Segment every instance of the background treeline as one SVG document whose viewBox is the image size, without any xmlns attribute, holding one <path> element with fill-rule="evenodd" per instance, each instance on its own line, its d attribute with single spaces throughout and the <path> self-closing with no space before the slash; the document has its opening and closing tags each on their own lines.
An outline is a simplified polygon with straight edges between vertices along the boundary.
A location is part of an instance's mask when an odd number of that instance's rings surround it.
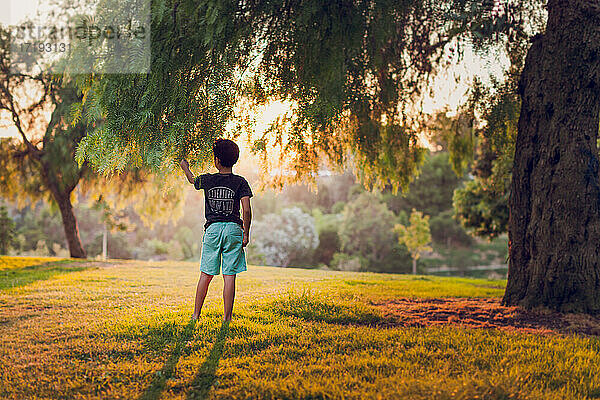
<svg viewBox="0 0 600 400">
<path fill-rule="evenodd" d="M 292 185 L 279 192 L 269 191 L 257 192 L 252 201 L 254 218 L 251 241 L 247 254 L 250 263 L 288 267 L 326 268 L 340 270 L 408 273 L 411 269 L 411 257 L 393 229 L 396 224 L 408 225 L 408 218 L 413 208 L 428 216 L 433 249 L 417 261 L 420 272 L 433 267 L 452 267 L 462 274 L 472 265 L 505 264 L 507 246 L 504 234 L 490 242 L 471 237 L 454 217 L 453 200 L 454 192 L 472 180 L 470 175 L 460 178 L 452 170 L 447 152 L 428 154 L 419 176 L 411 185 L 408 193 L 395 193 L 390 189 L 368 193 L 351 173 L 318 177 L 316 192 L 305 185 Z M 131 206 L 125 209 L 107 229 L 108 258 L 165 259 L 199 261 L 204 220 L 203 199 L 201 194 L 185 185 L 186 197 L 182 205 L 183 218 L 149 226 Z M 60 214 L 44 201 L 19 209 L 15 204 L 5 203 L 3 236 L 10 237 L 8 250 L 10 254 L 68 256 Z M 102 207 L 81 197 L 75 208 L 82 243 L 91 258 L 102 254 L 102 241 L 105 227 Z"/>
</svg>

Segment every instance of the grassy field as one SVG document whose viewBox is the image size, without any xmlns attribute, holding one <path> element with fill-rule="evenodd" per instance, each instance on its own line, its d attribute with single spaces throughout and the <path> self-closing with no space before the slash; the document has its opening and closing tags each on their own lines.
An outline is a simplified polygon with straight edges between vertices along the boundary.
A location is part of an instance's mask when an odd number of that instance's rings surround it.
<svg viewBox="0 0 600 400">
<path fill-rule="evenodd" d="M 67 260 L 0 258 L 0 399 L 194 399 L 199 398 L 240 399 L 566 399 L 600 398 L 600 342 L 595 319 L 507 308 L 498 304 L 505 282 L 483 280 L 254 267 L 239 276 L 233 320 L 229 325 L 222 324 L 222 279 L 213 280 L 201 320 L 195 325 L 190 320 L 198 267 L 196 263 L 120 261 L 104 262 L 76 262 Z"/>
</svg>

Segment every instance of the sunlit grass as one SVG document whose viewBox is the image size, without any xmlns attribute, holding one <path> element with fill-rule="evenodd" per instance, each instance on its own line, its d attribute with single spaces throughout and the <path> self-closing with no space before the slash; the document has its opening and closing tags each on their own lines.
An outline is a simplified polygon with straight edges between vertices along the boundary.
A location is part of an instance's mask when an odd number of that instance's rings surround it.
<svg viewBox="0 0 600 400">
<path fill-rule="evenodd" d="M 30 266 L 35 266 L 47 263 L 60 261 L 64 261 L 64 258 L 50 257 L 22 257 L 0 256 L 0 271 L 10 269 L 15 269 L 22 268 Z"/>
<path fill-rule="evenodd" d="M 183 399 L 191 398 L 248 399 L 296 398 L 467 399 L 571 399 L 600 398 L 600 341 L 594 336 L 524 334 L 482 329 L 464 329 L 457 326 L 437 327 L 382 327 L 386 317 L 370 302 L 405 297 L 500 297 L 506 282 L 483 280 L 253 267 L 239 276 L 233 322 L 222 325 L 222 278 L 213 280 L 201 320 L 195 325 L 189 323 L 198 270 L 198 263 L 115 262 L 79 265 L 87 268 L 49 276 L 13 290 L 0 291 L 0 398 Z"/>
<path fill-rule="evenodd" d="M 78 261 L 54 258 L 27 258 L 21 259 L 14 257 L 0 257 L 0 261 L 4 267 L 0 272 L 0 290 L 15 289 L 32 283 L 39 280 L 45 280 L 55 276 L 75 271 L 79 271 L 86 268 Z"/>
</svg>

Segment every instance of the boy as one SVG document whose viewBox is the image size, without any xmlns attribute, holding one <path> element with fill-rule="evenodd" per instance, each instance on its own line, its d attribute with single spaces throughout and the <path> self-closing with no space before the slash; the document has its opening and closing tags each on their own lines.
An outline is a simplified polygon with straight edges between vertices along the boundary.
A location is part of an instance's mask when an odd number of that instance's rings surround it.
<svg viewBox="0 0 600 400">
<path fill-rule="evenodd" d="M 225 139 L 217 139 L 213 146 L 214 164 L 219 172 L 214 174 L 202 174 L 195 178 L 189 168 L 189 164 L 185 159 L 181 160 L 180 165 L 189 181 L 198 190 L 203 189 L 205 194 L 205 213 L 206 221 L 203 242 L 200 268 L 201 274 L 197 287 L 194 312 L 192 316 L 194 320 L 198 319 L 207 293 L 208 287 L 214 275 L 218 275 L 222 264 L 224 283 L 224 321 L 229 322 L 231 318 L 235 293 L 235 279 L 237 274 L 246 270 L 244 247 L 248 244 L 251 219 L 250 199 L 253 195 L 247 181 L 242 177 L 232 173 L 232 168 L 239 158 L 239 148 L 233 141 Z M 240 218 L 240 202 L 242 209 L 242 218 Z"/>
</svg>

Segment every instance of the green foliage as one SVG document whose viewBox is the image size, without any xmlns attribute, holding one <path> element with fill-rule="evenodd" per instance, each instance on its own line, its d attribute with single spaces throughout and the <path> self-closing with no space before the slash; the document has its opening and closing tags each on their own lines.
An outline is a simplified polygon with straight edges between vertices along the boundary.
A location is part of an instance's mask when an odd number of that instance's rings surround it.
<svg viewBox="0 0 600 400">
<path fill-rule="evenodd" d="M 468 247 L 446 246 L 442 244 L 438 244 L 434 247 L 438 257 L 430 258 L 425 257 L 420 260 L 420 264 L 426 268 L 448 267 L 453 270 L 445 272 L 430 272 L 438 275 L 445 275 L 479 277 L 485 277 L 491 270 L 476 271 L 478 270 L 469 270 L 469 267 L 485 265 L 502 265 L 495 271 L 502 276 L 506 277 L 508 250 L 508 240 L 505 234 L 490 240 L 476 240 L 472 246 Z"/>
<path fill-rule="evenodd" d="M 509 214 L 508 205 L 508 193 L 499 196 L 494 192 L 490 191 L 480 184 L 480 181 L 475 180 L 467 183 L 464 188 L 458 189 L 455 191 L 454 203 L 456 215 L 463 226 L 474 234 L 480 236 L 493 238 L 507 231 L 507 227 Z"/>
<path fill-rule="evenodd" d="M 38 164 L 32 159 L 26 156 L 26 149 L 22 142 L 15 138 L 11 137 L 0 138 L 0 192 L 5 199 L 10 200 L 16 200 L 20 205 L 24 205 L 29 201 L 35 201 L 41 199 L 46 199 L 51 201 L 51 196 L 49 192 L 44 190 L 44 186 L 39 173 Z"/>
<path fill-rule="evenodd" d="M 341 244 L 338 231 L 341 218 L 341 214 L 324 214 L 318 209 L 313 209 L 313 216 L 315 219 L 315 224 L 319 237 L 319 244 L 315 250 L 314 255 L 314 263 L 318 265 L 319 264 L 331 265 L 334 254 L 340 250 Z"/>
<path fill-rule="evenodd" d="M 455 188 L 459 186 L 463 179 L 457 176 L 452 170 L 450 162 L 450 154 L 447 152 L 429 153 L 418 176 L 414 182 L 409 186 L 409 190 L 405 193 L 399 194 L 395 194 L 390 190 L 386 191 L 383 196 L 389 208 L 397 214 L 403 211 L 409 214 L 413 208 L 423 212 L 425 214 L 433 216 L 452 208 L 452 199 Z"/>
<path fill-rule="evenodd" d="M 8 254 L 9 248 L 15 243 L 16 235 L 15 228 L 15 224 L 8 214 L 7 207 L 3 204 L 0 207 L 0 255 L 4 255 Z"/>
<path fill-rule="evenodd" d="M 24 113 L 14 114 L 19 118 L 32 120 L 33 129 L 28 133 L 35 137 L 36 131 L 43 138 L 33 150 L 23 139 L 10 137 L 0 139 L 0 191 L 7 199 L 15 200 L 24 205 L 28 201 L 34 202 L 40 199 L 52 202 L 56 202 L 56 195 L 68 197 L 81 178 L 86 179 L 90 177 L 90 171 L 77 165 L 73 159 L 75 148 L 86 132 L 86 126 L 80 123 L 74 125 L 67 123 L 66 118 L 73 103 L 80 100 L 74 85 L 65 84 L 64 86 L 52 85 L 53 96 L 39 101 L 51 109 L 50 121 L 46 121 L 33 110 L 28 116 Z M 5 78 L 3 83 L 9 85 L 11 96 L 36 81 L 33 77 L 20 82 L 13 82 L 14 78 Z"/>
<path fill-rule="evenodd" d="M 345 253 L 339 252 L 335 252 L 330 261 L 330 268 L 334 270 L 345 271 L 364 271 L 369 270 L 369 263 L 367 259 L 361 255 L 350 255 Z"/>
<path fill-rule="evenodd" d="M 318 264 L 322 263 L 328 265 L 331 263 L 335 253 L 339 252 L 341 245 L 339 236 L 337 228 L 329 227 L 320 231 L 319 232 L 319 244 L 315 250 L 314 255 L 314 262 Z"/>
<path fill-rule="evenodd" d="M 420 211 L 413 210 L 409 218 L 410 225 L 406 226 L 397 223 L 394 227 L 394 231 L 398 234 L 398 240 L 400 244 L 405 245 L 414 260 L 417 260 L 424 252 L 433 251 L 429 245 L 431 241 L 431 235 L 429 225 L 429 216 L 425 215 L 425 217 Z"/>
<path fill-rule="evenodd" d="M 145 240 L 143 244 L 138 249 L 137 258 L 151 260 L 180 260 L 184 258 L 184 254 L 181 243 L 176 240 L 165 242 L 157 238 Z"/>
<path fill-rule="evenodd" d="M 446 246 L 471 246 L 473 243 L 473 238 L 467 234 L 461 225 L 455 219 L 453 210 L 448 210 L 430 218 L 430 228 L 433 241 L 440 244 L 444 244 Z"/>
<path fill-rule="evenodd" d="M 232 111 L 232 96 L 237 92 L 233 78 L 234 69 L 228 61 L 242 50 L 236 48 L 238 32 L 234 31 L 234 24 L 239 22 L 238 8 L 231 1 L 206 1 L 202 2 L 159 0 L 152 2 L 151 70 L 149 74 L 104 74 L 78 77 L 77 82 L 86 95 L 81 106 L 85 108 L 100 108 L 101 116 L 91 116 L 96 128 L 80 143 L 76 157 L 80 164 L 87 160 L 103 175 L 123 170 L 129 165 L 154 169 L 174 169 L 176 161 L 185 156 L 190 158 L 192 164 L 205 164 L 210 160 L 213 140 L 222 135 Z M 110 14 L 111 0 L 106 0 L 99 5 L 101 12 Z"/>
<path fill-rule="evenodd" d="M 476 235 L 491 238 L 507 231 L 509 213 L 508 206 L 508 201 L 512 168 L 520 106 L 520 100 L 516 91 L 516 77 L 514 76 L 504 83 L 497 86 L 496 91 L 484 102 L 483 117 L 488 123 L 479 131 L 482 139 L 477 152 L 477 159 L 473 170 L 474 178 L 462 187 L 456 190 L 453 198 L 455 213 L 458 219 L 466 229 Z"/>
<path fill-rule="evenodd" d="M 65 220 L 76 221 L 70 210 L 76 188 L 82 183 L 86 194 L 91 201 L 102 197 L 108 207 L 121 208 L 125 197 L 132 197 L 135 193 L 136 206 L 147 209 L 145 215 L 156 217 L 164 214 L 168 207 L 169 217 L 177 216 L 176 209 L 178 194 L 163 195 L 160 191 L 139 191 L 140 187 L 149 179 L 129 162 L 127 172 L 114 176 L 113 180 L 101 179 L 89 167 L 88 163 L 78 164 L 74 159 L 77 146 L 98 123 L 92 118 L 94 110 L 82 104 L 83 96 L 68 76 L 51 76 L 43 71 L 39 75 L 13 74 L 10 69 L 13 61 L 8 55 L 9 42 L 2 40 L 0 44 L 0 111 L 7 112 L 20 136 L 0 139 L 0 192 L 3 197 L 16 202 L 21 207 L 43 200 L 49 202 L 57 210 L 64 214 Z M 73 233 L 68 243 L 75 243 L 74 249 L 70 249 L 73 256 L 80 257 L 86 256 L 78 236 Z M 24 243 L 24 247 L 35 246 L 42 240 L 46 242 L 48 238 L 38 238 L 32 242 Z M 45 243 L 45 247 L 53 254 L 56 243 Z M 0 28 L 0 37 L 4 39 L 6 32 Z M 50 120 L 46 119 L 46 111 L 50 111 Z M 76 227 L 66 231 L 77 232 Z M 88 98 L 93 98 L 93 94 L 87 93 Z M 161 180 L 161 186 L 165 185 L 166 180 Z M 32 96 L 21 96 L 24 92 Z M 30 249 L 21 247 L 22 252 Z"/>
<path fill-rule="evenodd" d="M 447 111 L 437 112 L 429 123 L 427 128 L 430 133 L 432 141 L 436 142 L 444 148 L 448 152 L 450 165 L 457 176 L 462 176 L 467 172 L 470 165 L 473 160 L 473 151 L 475 143 L 475 125 L 476 119 L 472 110 L 462 110 L 454 117 L 447 116 Z"/>
<path fill-rule="evenodd" d="M 41 202 L 24 208 L 20 210 L 15 210 L 15 222 L 17 233 L 17 244 L 14 249 L 18 253 L 32 252 L 37 253 L 41 251 L 46 255 L 56 255 L 53 249 L 61 246 L 65 246 L 64 231 L 60 215 L 46 203 Z"/>
<path fill-rule="evenodd" d="M 314 218 L 297 207 L 283 208 L 279 214 L 271 213 L 264 215 L 258 220 L 252 223 L 251 240 L 248 251 L 254 254 L 253 257 L 262 257 L 267 265 L 284 267 L 310 265 L 313 259 L 313 253 L 319 242 L 319 237 L 315 225 Z"/>
<path fill-rule="evenodd" d="M 200 255 L 199 249 L 200 245 L 199 241 L 195 238 L 193 230 L 189 226 L 184 226 L 177 230 L 174 236 L 174 241 L 178 242 L 181 249 L 184 260 L 193 260 Z"/>
</svg>

